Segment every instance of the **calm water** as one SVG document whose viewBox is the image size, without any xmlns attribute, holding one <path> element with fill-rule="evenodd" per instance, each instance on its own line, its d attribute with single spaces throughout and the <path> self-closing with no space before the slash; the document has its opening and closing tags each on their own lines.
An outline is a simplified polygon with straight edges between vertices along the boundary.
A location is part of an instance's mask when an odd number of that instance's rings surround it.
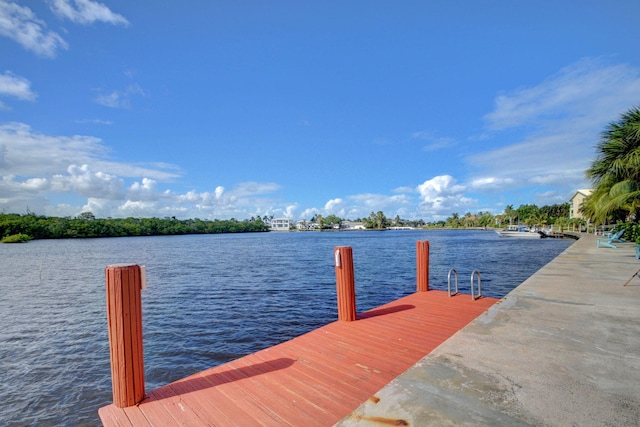
<svg viewBox="0 0 640 427">
<path fill-rule="evenodd" d="M 499 238 L 493 231 L 388 231 L 378 232 L 306 233 L 276 233 L 42 241 L 0 246 L 0 425 L 99 426 L 97 409 L 112 402 L 105 304 L 105 266 L 118 263 L 135 263 L 147 266 L 147 290 L 143 291 L 143 309 L 146 388 L 150 390 L 193 373 L 286 340 L 337 319 L 333 251 L 334 246 L 353 246 L 358 311 L 367 310 L 415 291 L 415 241 L 429 239 L 431 251 L 430 288 L 446 289 L 448 270 L 455 267 L 460 275 L 460 292 L 469 293 L 469 277 L 474 268 L 481 272 L 484 295 L 502 297 L 561 252 L 573 241 L 556 239 L 525 240 Z"/>
</svg>

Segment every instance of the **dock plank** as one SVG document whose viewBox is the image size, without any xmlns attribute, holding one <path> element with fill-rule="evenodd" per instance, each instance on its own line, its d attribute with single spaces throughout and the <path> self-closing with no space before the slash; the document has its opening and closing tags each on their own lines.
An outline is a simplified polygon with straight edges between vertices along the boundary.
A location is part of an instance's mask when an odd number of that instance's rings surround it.
<svg viewBox="0 0 640 427">
<path fill-rule="evenodd" d="M 343 407 L 342 397 L 336 393 L 334 388 L 329 388 L 320 381 L 313 381 L 312 383 L 305 381 L 305 377 L 301 375 L 292 375 L 290 370 L 273 371 L 272 375 L 260 377 L 260 379 L 264 379 L 274 386 L 279 385 L 285 389 L 291 394 L 290 398 L 295 399 L 303 398 L 314 408 L 313 413 L 318 412 L 318 409 L 323 410 L 331 410 L 336 406 Z M 313 395 L 313 399 L 308 398 Z M 239 361 L 247 363 L 242 360 Z"/>
<path fill-rule="evenodd" d="M 244 369 L 254 369 L 254 373 L 243 383 L 243 387 L 261 402 L 269 402 L 269 409 L 274 412 L 276 416 L 292 425 L 307 425 L 315 423 L 317 414 L 323 410 L 315 401 L 306 398 L 295 390 L 292 386 L 293 380 L 279 368 L 274 369 L 269 367 L 267 363 L 261 363 L 254 358 L 244 358 L 233 362 L 227 365 L 245 365 Z M 279 364 L 276 359 L 275 364 Z M 251 368 L 257 366 L 261 368 Z"/>
<path fill-rule="evenodd" d="M 276 425 L 331 426 L 350 413 L 390 381 L 405 371 L 495 303 L 497 299 L 483 298 L 473 301 L 469 295 L 448 296 L 446 292 L 430 291 L 416 293 L 358 315 L 355 322 L 334 322 L 288 341 L 222 365 L 211 368 L 153 391 L 139 405 L 123 409 L 110 405 L 100 409 L 99 414 L 103 425 L 121 427 L 163 425 L 267 426 Z"/>
</svg>

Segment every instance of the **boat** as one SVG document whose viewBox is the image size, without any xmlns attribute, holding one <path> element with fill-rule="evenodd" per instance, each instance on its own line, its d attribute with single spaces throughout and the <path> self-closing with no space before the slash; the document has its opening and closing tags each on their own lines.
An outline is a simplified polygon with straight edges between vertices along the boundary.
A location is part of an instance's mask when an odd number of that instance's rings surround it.
<svg viewBox="0 0 640 427">
<path fill-rule="evenodd" d="M 500 230 L 496 230 L 496 233 L 501 237 L 531 238 L 539 238 L 543 237 L 543 232 L 536 229 L 538 228 L 531 229 L 527 226 L 523 225 L 508 225 L 506 229 Z"/>
</svg>

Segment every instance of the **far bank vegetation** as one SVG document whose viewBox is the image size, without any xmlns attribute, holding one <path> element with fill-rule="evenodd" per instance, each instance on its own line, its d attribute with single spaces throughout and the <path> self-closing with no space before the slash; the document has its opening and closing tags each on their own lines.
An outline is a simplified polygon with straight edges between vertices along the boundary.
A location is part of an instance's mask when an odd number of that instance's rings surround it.
<svg viewBox="0 0 640 427">
<path fill-rule="evenodd" d="M 372 212 L 367 218 L 357 218 L 352 222 L 360 222 L 368 229 L 386 229 L 392 227 L 431 228 L 471 229 L 486 228 L 502 228 L 510 224 L 524 224 L 541 227 L 553 225 L 558 230 L 571 228 L 578 229 L 586 225 L 585 221 L 577 218 L 569 220 L 570 207 L 569 203 L 539 207 L 533 204 L 522 205 L 518 208 L 508 205 L 502 214 L 494 215 L 489 212 L 466 213 L 462 215 L 454 213 L 444 220 L 426 222 L 422 219 L 416 220 L 403 219 L 398 216 L 392 219 L 387 217 L 382 211 Z M 310 223 L 317 224 L 319 229 L 328 229 L 337 228 L 346 220 L 333 215 L 324 217 L 318 214 L 310 219 Z"/>
<path fill-rule="evenodd" d="M 34 239 L 56 239 L 171 235 L 258 232 L 269 231 L 270 217 L 254 217 L 240 221 L 235 219 L 223 220 L 207 220 L 195 219 L 179 220 L 174 217 L 158 218 L 97 218 L 90 212 L 85 212 L 75 218 L 47 217 L 29 212 L 25 214 L 12 214 L 0 213 L 0 238 L 3 243 L 22 242 Z M 463 215 L 455 213 L 445 220 L 433 222 L 403 219 L 398 216 L 390 220 L 382 211 L 372 212 L 368 218 L 359 218 L 354 221 L 363 223 L 367 229 L 380 230 L 393 227 L 430 228 L 486 228 L 501 227 L 510 223 L 523 223 L 540 226 L 555 224 L 559 228 L 567 229 L 570 224 L 581 226 L 577 223 L 569 221 L 569 203 L 560 205 L 546 206 L 539 208 L 535 205 L 523 205 L 515 210 L 512 205 L 507 206 L 503 214 L 493 215 L 487 212 L 467 213 Z M 319 230 L 337 228 L 344 220 L 334 215 L 323 216 L 317 215 L 310 219 L 319 225 Z"/>
<path fill-rule="evenodd" d="M 143 236 L 199 234 L 238 233 L 245 232 L 264 232 L 270 230 L 260 217 L 251 220 L 239 221 L 234 219 L 226 220 L 202 220 L 198 219 L 180 220 L 173 218 L 116 218 L 98 219 L 90 212 L 86 212 L 75 218 L 67 218 L 40 216 L 33 213 L 22 214 L 0 214 L 0 238 L 4 244 L 15 240 L 24 241 L 32 239 L 52 239 Z"/>
</svg>

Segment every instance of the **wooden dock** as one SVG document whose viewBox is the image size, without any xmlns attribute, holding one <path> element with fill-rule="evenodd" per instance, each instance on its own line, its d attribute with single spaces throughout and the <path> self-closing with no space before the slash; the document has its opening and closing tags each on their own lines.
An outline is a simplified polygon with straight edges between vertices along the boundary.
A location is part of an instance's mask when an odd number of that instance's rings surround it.
<svg viewBox="0 0 640 427">
<path fill-rule="evenodd" d="M 119 408 L 112 404 L 98 410 L 102 423 L 106 426 L 330 426 L 349 414 L 367 399 L 375 399 L 375 393 L 397 376 L 413 365 L 495 303 L 496 299 L 484 297 L 474 301 L 469 295 L 450 296 L 442 290 L 415 293 L 357 316 L 358 320 L 349 322 L 337 321 L 286 342 L 193 375 L 150 392 L 140 404 L 126 408 Z M 375 420 L 382 422 L 388 423 L 402 420 Z"/>
</svg>

